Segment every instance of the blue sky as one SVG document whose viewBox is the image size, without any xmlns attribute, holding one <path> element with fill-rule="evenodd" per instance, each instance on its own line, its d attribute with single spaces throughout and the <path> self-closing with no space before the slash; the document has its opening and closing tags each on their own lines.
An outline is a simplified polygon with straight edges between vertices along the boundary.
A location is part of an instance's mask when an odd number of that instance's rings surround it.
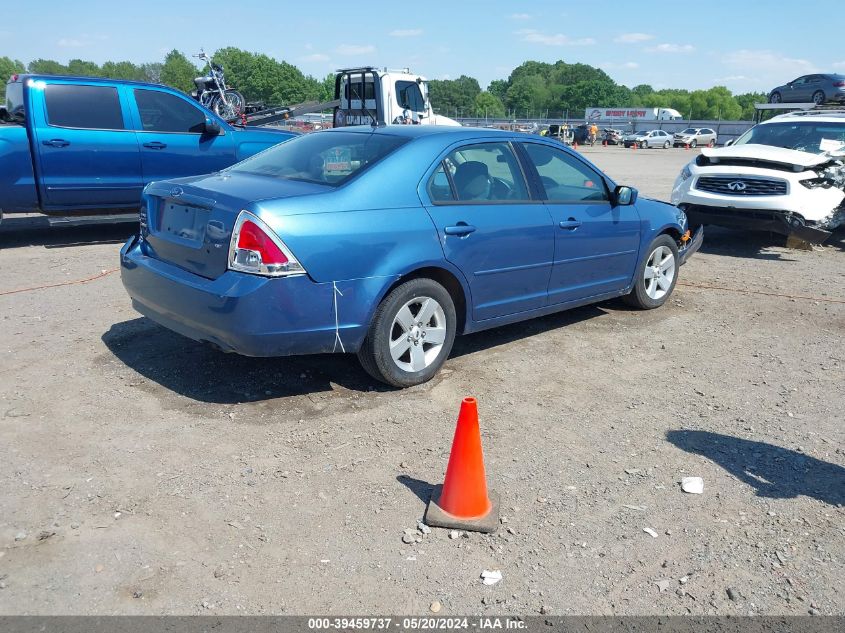
<svg viewBox="0 0 845 633">
<path fill-rule="evenodd" d="M 19 3 L 0 20 L 0 54 L 27 61 L 40 57 L 66 62 L 75 57 L 101 62 L 108 60 L 159 61 L 174 47 L 186 53 L 234 46 L 280 58 L 319 78 L 339 67 L 368 64 L 396 68 L 408 66 L 429 78 L 446 79 L 466 74 L 477 78 L 484 89 L 492 79 L 504 78 L 524 60 L 582 62 L 601 67 L 618 82 L 630 86 L 645 82 L 657 87 L 701 88 L 724 84 L 735 92 L 764 91 L 808 72 L 845 72 L 845 0 L 774 1 L 712 0 L 691 3 L 644 0 L 585 2 L 530 0 L 522 2 L 417 0 L 411 1 L 280 2 L 268 0 L 134 0 L 32 0 Z"/>
</svg>

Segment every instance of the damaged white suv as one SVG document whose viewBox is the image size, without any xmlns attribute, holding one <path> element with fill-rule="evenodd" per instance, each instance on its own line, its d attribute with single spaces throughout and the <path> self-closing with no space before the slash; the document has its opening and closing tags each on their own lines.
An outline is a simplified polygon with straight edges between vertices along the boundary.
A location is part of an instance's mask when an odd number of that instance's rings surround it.
<svg viewBox="0 0 845 633">
<path fill-rule="evenodd" d="M 686 212 L 691 226 L 706 224 L 777 232 L 813 243 L 822 243 L 833 229 L 845 223 L 845 110 L 809 110 L 777 116 L 750 129 L 729 146 L 717 149 L 703 149 L 700 155 L 682 169 L 673 187 L 671 201 Z"/>
</svg>

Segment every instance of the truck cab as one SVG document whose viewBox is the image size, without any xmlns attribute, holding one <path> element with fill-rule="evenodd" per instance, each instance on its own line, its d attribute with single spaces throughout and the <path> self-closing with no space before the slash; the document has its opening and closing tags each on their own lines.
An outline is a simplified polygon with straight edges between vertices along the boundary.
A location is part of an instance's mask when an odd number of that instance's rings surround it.
<svg viewBox="0 0 845 633">
<path fill-rule="evenodd" d="M 63 76 L 15 75 L 7 84 L 5 112 L 0 131 L 0 213 L 39 211 L 54 216 L 98 216 L 135 212 L 140 208 L 142 190 L 148 182 L 216 172 L 294 135 L 280 130 L 239 130 L 179 91 L 164 86 L 121 80 Z"/>
<path fill-rule="evenodd" d="M 428 82 L 424 77 L 411 73 L 410 69 L 393 70 L 385 68 L 361 67 L 337 70 L 335 91 L 336 99 L 340 102 L 334 112 L 334 127 L 379 123 L 389 124 L 402 124 L 409 122 L 414 124 L 460 126 L 457 121 L 434 113 L 428 96 Z"/>
</svg>

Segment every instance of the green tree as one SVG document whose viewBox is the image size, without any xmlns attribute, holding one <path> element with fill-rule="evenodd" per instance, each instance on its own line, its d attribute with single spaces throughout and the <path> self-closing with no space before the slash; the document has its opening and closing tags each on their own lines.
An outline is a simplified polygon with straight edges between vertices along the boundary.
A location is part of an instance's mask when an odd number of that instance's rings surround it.
<svg viewBox="0 0 845 633">
<path fill-rule="evenodd" d="M 92 76 L 90 77 L 102 76 L 102 72 L 98 64 L 94 62 L 78 59 L 71 59 L 68 64 L 67 68 L 69 74 L 76 76 Z"/>
<path fill-rule="evenodd" d="M 484 117 L 501 118 L 505 116 L 505 111 L 503 103 L 497 96 L 485 91 L 478 94 L 475 99 L 475 115 L 478 117 Z"/>
<path fill-rule="evenodd" d="M 766 103 L 768 98 L 767 93 L 745 93 L 734 97 L 741 109 L 740 120 L 754 120 L 756 112 L 753 104 L 760 103 Z"/>
<path fill-rule="evenodd" d="M 26 67 L 20 60 L 14 60 L 8 57 L 2 56 L 0 59 L 0 105 L 5 104 L 5 92 L 6 82 L 13 74 L 26 72 Z"/>
<path fill-rule="evenodd" d="M 159 62 L 153 62 L 151 63 L 145 63 L 140 65 L 140 70 L 145 82 L 158 84 L 162 83 L 161 76 L 163 68 L 163 63 Z"/>
<path fill-rule="evenodd" d="M 464 116 L 469 115 L 475 111 L 475 100 L 481 90 L 477 80 L 467 76 L 463 75 L 454 80 L 430 80 L 429 85 L 429 96 L 435 112 L 440 114 Z"/>
<path fill-rule="evenodd" d="M 114 79 L 133 80 L 139 81 L 144 79 L 144 74 L 140 67 L 128 61 L 115 62 L 107 61 L 102 66 L 101 71 L 103 76 Z"/>
<path fill-rule="evenodd" d="M 504 102 L 509 85 L 507 80 L 493 80 L 488 87 L 487 92 L 496 97 L 503 103 Z"/>
<path fill-rule="evenodd" d="M 164 84 L 183 91 L 189 94 L 194 88 L 194 79 L 199 73 L 196 67 L 178 50 L 175 49 L 166 55 L 165 60 L 160 73 L 160 81 Z"/>
<path fill-rule="evenodd" d="M 37 74 L 60 75 L 65 75 L 69 74 L 68 68 L 60 63 L 53 60 L 47 60 L 39 58 L 30 62 L 27 70 L 31 73 Z"/>
<path fill-rule="evenodd" d="M 548 109 L 551 94 L 545 79 L 539 75 L 527 75 L 523 74 L 514 81 L 507 91 L 505 104 L 515 117 L 523 117 L 530 118 L 542 115 Z"/>
</svg>

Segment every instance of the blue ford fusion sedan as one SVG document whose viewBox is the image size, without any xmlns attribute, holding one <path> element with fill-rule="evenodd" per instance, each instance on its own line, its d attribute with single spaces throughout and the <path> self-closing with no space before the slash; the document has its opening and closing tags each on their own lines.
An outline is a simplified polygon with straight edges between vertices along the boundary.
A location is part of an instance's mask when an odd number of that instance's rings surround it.
<svg viewBox="0 0 845 633">
<path fill-rule="evenodd" d="M 394 386 L 409 386 L 428 381 L 448 358 L 455 336 L 619 296 L 644 310 L 661 306 L 674 290 L 681 264 L 701 246 L 702 232 L 690 235 L 684 213 L 674 206 L 638 197 L 636 189 L 618 185 L 576 152 L 542 137 L 485 129 L 424 126 L 339 128 L 305 135 L 260 153 L 219 173 L 150 184 L 145 190 L 139 234 L 125 244 L 120 253 L 123 282 L 137 311 L 169 329 L 222 350 L 252 356 L 276 356 L 330 352 L 357 353 L 364 368 L 375 378 Z"/>
</svg>

